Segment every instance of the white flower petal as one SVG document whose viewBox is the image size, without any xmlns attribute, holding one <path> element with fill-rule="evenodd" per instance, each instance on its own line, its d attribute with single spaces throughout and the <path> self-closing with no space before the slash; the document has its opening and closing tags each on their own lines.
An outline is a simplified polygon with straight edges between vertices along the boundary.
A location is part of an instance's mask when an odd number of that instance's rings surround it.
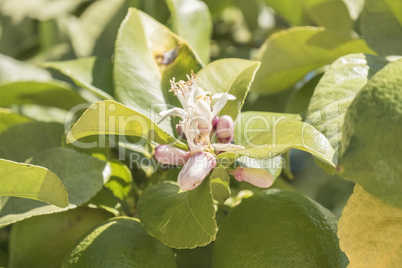
<svg viewBox="0 0 402 268">
<path fill-rule="evenodd" d="M 211 123 L 212 119 L 211 114 L 212 116 L 210 105 L 206 101 L 202 99 L 198 99 L 195 106 L 195 115 L 196 113 L 195 119 L 197 119 L 198 124 L 198 128 L 205 129 L 209 130 L 212 129 Z"/>
<path fill-rule="evenodd" d="M 225 106 L 228 99 L 228 93 L 225 93 L 217 100 L 212 109 L 212 113 L 211 118 L 214 118 L 223 108 Z"/>
<path fill-rule="evenodd" d="M 227 93 L 217 93 L 213 94 L 212 99 L 215 100 L 221 98 L 224 94 L 228 94 L 228 100 L 236 100 L 236 97 L 233 95 L 226 92 Z"/>
<path fill-rule="evenodd" d="M 185 111 L 183 109 L 179 108 L 176 107 L 165 111 L 160 112 L 159 114 L 161 117 L 157 123 L 158 124 L 163 121 L 163 120 L 169 116 L 177 116 L 184 117 L 185 113 Z"/>
</svg>

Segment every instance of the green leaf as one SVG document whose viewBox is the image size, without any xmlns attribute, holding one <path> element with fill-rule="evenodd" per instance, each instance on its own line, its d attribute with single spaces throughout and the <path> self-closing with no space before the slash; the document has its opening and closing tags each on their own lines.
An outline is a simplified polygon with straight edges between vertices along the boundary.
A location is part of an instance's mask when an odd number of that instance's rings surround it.
<svg viewBox="0 0 402 268">
<path fill-rule="evenodd" d="M 68 110 L 79 104 L 88 102 L 78 94 L 71 86 L 66 83 L 54 80 L 46 82 L 33 81 L 13 82 L 0 85 L 0 107 L 8 107 L 17 104 L 37 104 L 46 106 L 57 107 Z"/>
<path fill-rule="evenodd" d="M 102 102 L 97 102 L 89 107 L 75 124 L 67 136 L 67 142 L 72 143 L 81 138 L 93 135 L 120 135 L 133 136 L 142 138 L 137 145 L 143 145 L 147 142 L 146 138 L 161 144 L 171 144 L 183 149 L 187 149 L 187 146 L 168 134 L 160 128 L 152 121 L 147 117 L 142 114 L 131 109 L 117 102 L 111 101 L 104 101 Z"/>
<path fill-rule="evenodd" d="M 344 2 L 339 0 L 301 0 L 297 1 L 287 0 L 278 1 L 274 0 L 263 0 L 284 18 L 293 26 L 305 25 L 314 23 L 315 24 L 326 28 L 330 30 L 348 33 L 352 30 L 352 21 L 350 17 L 348 9 Z"/>
<path fill-rule="evenodd" d="M 23 162 L 34 155 L 47 149 L 61 146 L 64 132 L 64 125 L 56 123 L 32 122 L 27 123 L 19 124 L 9 128 L 0 134 L 0 157 L 19 162 Z"/>
<path fill-rule="evenodd" d="M 262 46 L 259 51 L 257 58 L 262 61 L 262 65 L 256 75 L 252 88 L 256 92 L 262 94 L 271 94 L 282 91 L 289 88 L 299 81 L 309 72 L 330 63 L 341 56 L 352 53 L 368 53 L 375 54 L 366 44 L 362 39 L 354 39 L 348 36 L 318 28 L 312 27 L 295 27 L 288 30 L 279 32 L 270 36 Z"/>
<path fill-rule="evenodd" d="M 12 107 L 12 110 L 15 110 L 19 114 L 27 117 L 31 119 L 36 121 L 49 122 L 54 122 L 62 124 L 66 123 L 66 119 L 71 117 L 71 113 L 68 111 L 60 108 L 54 107 L 50 107 L 33 104 L 24 104 Z M 83 107 L 88 107 L 85 103 Z"/>
<path fill-rule="evenodd" d="M 123 181 L 127 183 L 131 183 L 133 181 L 131 171 L 128 167 L 119 161 L 117 160 L 111 160 L 113 161 L 109 161 L 112 171 L 112 176 L 115 177 L 122 179 Z"/>
<path fill-rule="evenodd" d="M 334 151 L 326 137 L 309 124 L 300 121 L 300 115 L 260 112 L 245 112 L 240 114 L 235 123 L 235 136 L 236 143 L 245 147 L 245 149 L 236 153 L 230 152 L 223 153 L 218 155 L 218 159 L 231 158 L 235 158 L 242 155 L 246 155 L 252 158 L 265 159 L 274 157 L 283 154 L 292 148 L 302 150 L 310 153 L 335 168 L 332 162 L 334 155 Z"/>
<path fill-rule="evenodd" d="M 168 182 L 148 187 L 143 192 L 137 206 L 138 214 L 142 224 L 147 232 L 158 239 L 163 243 L 170 247 L 177 248 L 193 248 L 206 245 L 214 240 L 217 232 L 217 226 L 214 218 L 215 214 L 210 184 L 210 179 L 206 178 L 203 183 L 194 190 L 190 191 L 182 192 L 177 184 Z"/>
<path fill-rule="evenodd" d="M 212 31 L 212 19 L 207 6 L 203 1 L 195 0 L 167 0 L 167 3 L 172 15 L 171 18 L 174 32 L 184 39 L 188 41 L 191 46 L 197 53 L 203 63 L 208 63 L 210 56 L 210 42 Z"/>
<path fill-rule="evenodd" d="M 115 197 L 119 198 L 121 200 L 126 200 L 130 193 L 131 190 L 132 180 L 133 182 L 131 170 L 125 165 L 117 161 L 111 161 L 107 163 L 109 163 L 111 167 L 112 171 L 112 173 L 111 177 L 105 185 L 105 187 L 111 191 Z"/>
<path fill-rule="evenodd" d="M 32 121 L 32 120 L 28 118 L 18 114 L 12 113 L 10 110 L 6 109 L 0 109 L 0 133 L 1 133 L 8 128 L 14 125 L 15 125 Z M 0 142 L 1 144 L 1 140 Z"/>
<path fill-rule="evenodd" d="M 342 177 L 358 183 L 369 193 L 392 205 L 402 206 L 401 194 L 402 190 L 402 167 L 399 162 L 402 157 L 402 144 L 400 140 L 402 133 L 402 127 L 400 123 L 402 119 L 402 108 L 401 104 L 402 94 L 402 59 L 390 63 L 374 75 L 356 97 L 350 106 L 345 116 L 342 140 L 342 156 L 339 170 Z"/>
<path fill-rule="evenodd" d="M 347 7 L 344 1 L 340 0 L 324 0 L 319 3 L 315 0 L 305 0 L 304 2 L 307 14 L 316 25 L 324 27 L 329 30 L 338 32 L 348 34 L 353 30 L 353 22 L 350 15 Z"/>
<path fill-rule="evenodd" d="M 101 221 L 105 220 L 112 215 L 101 210 L 80 207 L 72 210 L 60 213 L 31 218 L 15 224 L 12 229 L 10 236 L 9 248 L 10 256 L 9 267 L 41 267 L 61 267 L 64 257 L 81 237 L 95 225 Z"/>
<path fill-rule="evenodd" d="M 354 54 L 342 57 L 335 61 L 325 73 L 318 84 L 311 99 L 306 116 L 306 122 L 311 124 L 327 137 L 335 151 L 338 152 L 342 136 L 342 129 L 346 112 L 356 95 L 365 85 L 370 78 L 378 71 L 382 69 L 388 62 L 384 58 L 366 54 Z"/>
<path fill-rule="evenodd" d="M 227 92 L 236 97 L 235 101 L 229 100 L 220 113 L 222 115 L 230 115 L 235 120 L 243 105 L 251 84 L 254 78 L 256 72 L 260 66 L 260 62 L 238 59 L 222 59 L 213 62 L 204 67 L 196 76 L 200 83 L 200 87 L 207 91 L 214 93 Z"/>
<path fill-rule="evenodd" d="M 360 24 L 360 28 L 365 39 L 370 47 L 381 55 L 385 56 L 390 55 L 402 55 L 402 0 L 366 0 L 361 16 Z"/>
<path fill-rule="evenodd" d="M 10 57 L 0 54 L 0 84 L 23 80 L 48 81 L 52 79 L 51 74 L 45 70 L 28 63 L 18 61 Z"/>
<path fill-rule="evenodd" d="M 71 12 L 79 5 L 86 0 L 72 0 L 68 1 L 60 0 L 32 0 L 28 2 L 21 0 L 4 0 L 3 2 L 2 11 L 6 14 L 14 15 L 17 20 L 26 16 L 36 19 L 41 20 L 46 20 L 67 14 Z"/>
<path fill-rule="evenodd" d="M 93 55 L 108 57 L 112 57 L 114 46 L 114 42 L 119 25 L 123 19 L 128 7 L 127 1 L 123 0 L 104 0 L 102 1 L 95 1 L 85 9 L 78 19 L 74 20 L 70 19 L 70 21 L 67 25 L 69 28 L 72 44 L 75 54 L 79 57 L 87 57 Z"/>
<path fill-rule="evenodd" d="M 218 15 L 226 8 L 230 6 L 233 2 L 233 0 L 222 0 L 218 1 L 210 0 L 203 0 L 207 5 L 210 11 L 213 16 Z"/>
<path fill-rule="evenodd" d="M 397 267 L 402 261 L 401 247 L 402 227 L 402 209 L 387 204 L 376 198 L 365 191 L 360 185 L 356 184 L 354 190 L 343 211 L 338 226 L 338 236 L 340 240 L 340 247 L 345 252 L 349 259 L 350 263 L 349 267 Z"/>
<path fill-rule="evenodd" d="M 344 267 L 342 262 L 345 261 L 339 248 L 336 232 L 336 219 L 333 214 L 317 203 L 296 192 L 275 189 L 271 189 L 243 200 L 241 204 L 232 209 L 220 225 L 218 234 L 214 246 L 213 262 L 215 267 L 340 267 Z"/>
<path fill-rule="evenodd" d="M 34 21 L 26 17 L 16 20 L 11 17 L 13 16 L 7 16 L 1 15 L 1 22 L 0 29 L 1 27 L 0 44 L 0 52 L 9 56 L 18 57 L 26 51 L 32 47 L 32 42 L 27 42 L 28 40 L 30 41 L 35 38 L 36 39 L 37 30 L 34 24 Z M 2 1 L 2 15 L 4 8 L 4 1 Z M 4 78 L 3 77 L 3 70 L 1 70 L 2 74 L 0 77 Z M 0 61 L 4 60 L 2 58 Z"/>
<path fill-rule="evenodd" d="M 129 267 L 142 267 L 146 268 L 161 267 L 176 267 L 176 263 L 174 255 L 171 249 L 167 247 L 157 240 L 146 233 L 141 225 L 136 219 L 125 217 L 113 218 L 93 229 L 66 255 L 62 267 L 108 267 L 112 268 Z"/>
<path fill-rule="evenodd" d="M 225 170 L 225 169 L 217 167 L 212 172 L 210 176 L 211 180 L 211 185 L 213 197 L 215 200 L 222 204 L 226 201 L 225 200 L 229 198 L 231 193 L 230 188 L 230 180 L 229 176 Z"/>
<path fill-rule="evenodd" d="M 83 204 L 96 194 L 101 188 L 110 175 L 110 167 L 106 163 L 95 158 L 84 154 L 78 153 L 70 149 L 62 148 L 52 148 L 34 156 L 30 163 L 34 165 L 39 165 L 47 168 L 58 176 L 67 190 L 69 201 L 69 206 L 65 208 L 61 208 L 51 205 L 47 205 L 39 201 L 24 199 L 13 197 L 0 197 L 0 227 L 13 223 L 38 215 L 50 214 L 63 211 L 74 208 Z"/>
<path fill-rule="evenodd" d="M 60 207 L 64 207 L 68 206 L 68 195 L 66 189 L 58 177 L 51 171 L 45 168 L 28 164 L 24 164 L 2 159 L 0 159 L 0 196 L 12 196 L 26 198 L 46 202 Z"/>
<path fill-rule="evenodd" d="M 57 62 L 50 62 L 42 63 L 41 66 L 55 69 L 66 75 L 72 79 L 78 85 L 82 87 L 87 89 L 99 97 L 103 99 L 113 99 L 112 94 L 113 96 L 112 70 L 113 66 L 111 62 L 103 59 L 94 57 L 84 58 L 74 60 Z"/>
<path fill-rule="evenodd" d="M 114 74 L 115 96 L 117 100 L 143 114 L 149 117 L 154 114 L 166 109 L 166 103 L 177 104 L 178 102 L 176 98 L 173 94 L 168 92 L 170 88 L 169 80 L 175 77 L 177 80 L 184 79 L 186 74 L 190 74 L 192 69 L 195 73 L 202 67 L 200 62 L 192 51 L 187 42 L 177 36 L 164 26 L 142 12 L 131 8 L 128 13 L 121 26 L 117 37 L 114 61 Z M 160 125 L 164 130 L 173 133 L 169 118 Z"/>
<path fill-rule="evenodd" d="M 259 28 L 259 16 L 261 9 L 261 2 L 256 0 L 247 1 L 245 0 L 233 0 L 233 5 L 238 8 L 239 8 L 247 25 L 248 30 L 252 33 Z"/>
</svg>

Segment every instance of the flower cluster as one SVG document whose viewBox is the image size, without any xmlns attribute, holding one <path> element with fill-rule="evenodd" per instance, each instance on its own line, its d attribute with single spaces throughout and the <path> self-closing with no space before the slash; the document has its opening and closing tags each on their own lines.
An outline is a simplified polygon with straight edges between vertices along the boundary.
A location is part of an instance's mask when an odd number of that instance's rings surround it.
<svg viewBox="0 0 402 268">
<path fill-rule="evenodd" d="M 233 144 L 234 130 L 234 121 L 230 116 L 226 115 L 218 117 L 219 112 L 223 109 L 228 100 L 233 100 L 237 99 L 233 95 L 226 93 L 213 94 L 205 91 L 198 86 L 198 82 L 193 72 L 192 72 L 187 82 L 183 81 L 175 82 L 174 77 L 171 81 L 171 90 L 181 103 L 182 108 L 177 107 L 161 112 L 161 118 L 158 123 L 170 116 L 177 116 L 181 119 L 176 128 L 178 135 L 187 140 L 189 151 L 184 151 L 169 145 L 160 145 L 155 148 L 155 158 L 160 162 L 164 164 L 175 165 L 184 165 L 178 176 L 178 183 L 182 190 L 193 190 L 202 182 L 212 169 L 216 168 L 216 155 L 224 151 L 232 151 L 243 150 L 244 147 Z M 234 174 L 238 177 L 245 181 L 243 169 Z M 211 138 L 215 135 L 217 143 L 211 143 Z M 246 171 L 251 172 L 247 168 Z"/>
</svg>

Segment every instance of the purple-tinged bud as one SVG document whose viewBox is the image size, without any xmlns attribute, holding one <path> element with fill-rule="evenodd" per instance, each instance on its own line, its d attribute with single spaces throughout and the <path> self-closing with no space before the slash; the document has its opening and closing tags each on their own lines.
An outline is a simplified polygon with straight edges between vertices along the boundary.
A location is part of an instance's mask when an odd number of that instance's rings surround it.
<svg viewBox="0 0 402 268">
<path fill-rule="evenodd" d="M 217 116 L 215 116 L 212 120 L 212 122 L 211 123 L 213 128 L 216 128 L 219 121 L 219 117 Z"/>
<path fill-rule="evenodd" d="M 220 117 L 219 121 L 217 125 L 216 134 L 218 141 L 221 140 L 226 142 L 223 143 L 227 143 L 231 142 L 232 139 L 233 141 L 234 131 L 234 123 L 233 119 L 229 116 L 227 115 L 223 115 L 225 116 Z"/>
<path fill-rule="evenodd" d="M 186 139 L 186 136 L 183 130 L 181 125 L 177 124 L 176 127 L 176 131 L 179 136 L 184 139 Z"/>
<path fill-rule="evenodd" d="M 182 190 L 192 190 L 199 186 L 212 169 L 214 169 L 216 165 L 215 157 L 211 154 L 206 152 L 199 152 L 191 156 L 180 172 L 178 176 L 178 184 Z"/>
<path fill-rule="evenodd" d="M 187 161 L 189 158 L 189 152 L 184 151 L 174 147 L 170 145 L 158 145 L 155 149 L 155 156 L 156 160 L 163 164 L 174 165 L 184 165 Z"/>
<path fill-rule="evenodd" d="M 267 188 L 271 186 L 273 182 L 273 178 L 271 174 L 267 171 L 263 169 L 255 168 L 251 168 L 237 167 L 235 171 L 233 172 L 227 172 L 230 174 L 234 175 L 235 179 L 239 181 L 244 181 L 261 188 Z"/>
</svg>

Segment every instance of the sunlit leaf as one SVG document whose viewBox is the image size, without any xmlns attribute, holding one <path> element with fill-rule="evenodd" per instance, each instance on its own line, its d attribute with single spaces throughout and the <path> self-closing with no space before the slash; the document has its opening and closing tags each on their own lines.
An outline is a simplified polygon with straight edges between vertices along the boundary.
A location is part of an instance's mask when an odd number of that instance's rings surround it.
<svg viewBox="0 0 402 268">
<path fill-rule="evenodd" d="M 367 82 L 374 74 L 388 63 L 384 58 L 366 54 L 354 54 L 342 57 L 335 61 L 325 73 L 318 84 L 311 99 L 306 116 L 306 122 L 311 124 L 327 137 L 335 151 L 339 150 L 340 144 L 342 137 L 342 129 L 346 112 L 358 92 L 364 87 Z"/>
<path fill-rule="evenodd" d="M 114 74 L 115 96 L 117 100 L 131 108 L 149 117 L 153 114 L 157 114 L 161 111 L 166 109 L 166 104 L 178 104 L 177 98 L 173 94 L 168 92 L 170 88 L 169 80 L 175 77 L 177 81 L 181 79 L 185 79 L 185 74 L 190 74 L 192 69 L 195 73 L 201 68 L 201 64 L 194 54 L 186 41 L 178 37 L 167 28 L 144 13 L 135 9 L 129 9 L 128 14 L 121 25 L 117 38 L 114 61 Z M 164 130 L 173 134 L 169 118 L 160 125 Z"/>
<path fill-rule="evenodd" d="M 4 226 L 13 223 L 38 215 L 50 214 L 63 211 L 77 207 L 85 203 L 101 189 L 104 183 L 110 175 L 110 167 L 106 163 L 95 158 L 84 154 L 78 153 L 70 149 L 62 148 L 52 148 L 36 155 L 32 159 L 30 164 L 43 166 L 47 168 L 59 177 L 61 181 L 64 185 L 68 193 L 69 203 L 68 207 L 62 208 L 52 205 L 47 205 L 42 202 L 14 197 L 0 197 L 0 226 Z"/>
<path fill-rule="evenodd" d="M 261 94 L 272 94 L 289 88 L 305 76 L 309 72 L 330 63 L 341 56 L 353 53 L 368 53 L 375 54 L 366 44 L 364 40 L 351 38 L 351 37 L 320 28 L 310 27 L 295 27 L 287 30 L 279 32 L 270 36 L 262 46 L 259 51 L 257 58 L 262 61 L 262 65 L 257 73 L 251 89 Z"/>
<path fill-rule="evenodd" d="M 236 152 L 228 152 L 217 155 L 219 159 L 230 158 L 234 158 L 242 155 L 246 155 L 253 158 L 265 159 L 274 157 L 283 154 L 292 148 L 302 150 L 308 152 L 317 157 L 334 168 L 332 161 L 334 156 L 334 151 L 326 137 L 312 126 L 301 121 L 300 115 L 260 112 L 244 112 L 237 118 L 235 128 L 235 139 L 236 143 L 245 147 L 244 150 Z"/>
<path fill-rule="evenodd" d="M 365 3 L 364 8 L 361 15 L 360 26 L 362 33 L 369 46 L 375 51 L 384 56 L 391 55 L 402 55 L 402 0 L 366 0 Z"/>
<path fill-rule="evenodd" d="M 274 0 L 264 0 L 267 4 L 273 8 L 293 26 L 298 26 L 311 24 L 313 21 L 316 25 L 324 27 L 330 30 L 348 33 L 352 30 L 352 21 L 349 14 L 348 9 L 344 2 L 340 0 L 301 0 L 297 1 L 287 0 L 278 1 Z"/>
<path fill-rule="evenodd" d="M 172 15 L 171 17 L 173 29 L 179 36 L 188 41 L 192 48 L 196 51 L 202 62 L 207 63 L 209 62 L 210 52 L 210 40 L 212 32 L 212 19 L 207 6 L 203 1 L 195 0 L 167 0 L 168 5 Z"/>
<path fill-rule="evenodd" d="M 210 176 L 211 180 L 211 185 L 213 197 L 218 202 L 223 204 L 227 198 L 229 198 L 231 193 L 230 188 L 230 180 L 229 176 L 225 170 L 226 169 L 220 168 L 215 168 L 212 172 Z"/>
<path fill-rule="evenodd" d="M 236 97 L 236 100 L 229 100 L 226 105 L 220 113 L 222 115 L 230 115 L 235 120 L 242 107 L 256 72 L 261 64 L 256 61 L 251 61 L 239 59 L 221 59 L 213 62 L 204 67 L 196 76 L 200 83 L 200 87 L 207 91 L 214 93 L 227 92 Z"/>
<path fill-rule="evenodd" d="M 46 202 L 60 207 L 64 207 L 68 206 L 68 197 L 66 189 L 58 177 L 54 173 L 47 169 L 39 166 L 14 162 L 8 160 L 0 159 L 0 196 L 10 196 L 26 198 Z"/>
<path fill-rule="evenodd" d="M 152 121 L 147 117 L 142 114 L 127 107 L 117 102 L 111 101 L 102 101 L 94 104 L 90 106 L 76 123 L 68 134 L 67 137 L 67 142 L 72 143 L 81 138 L 93 135 L 122 135 L 144 138 L 137 142 L 141 145 L 146 144 L 146 138 L 161 144 L 171 144 L 184 149 L 188 148 L 184 144 L 175 139 L 160 128 Z"/>
</svg>

